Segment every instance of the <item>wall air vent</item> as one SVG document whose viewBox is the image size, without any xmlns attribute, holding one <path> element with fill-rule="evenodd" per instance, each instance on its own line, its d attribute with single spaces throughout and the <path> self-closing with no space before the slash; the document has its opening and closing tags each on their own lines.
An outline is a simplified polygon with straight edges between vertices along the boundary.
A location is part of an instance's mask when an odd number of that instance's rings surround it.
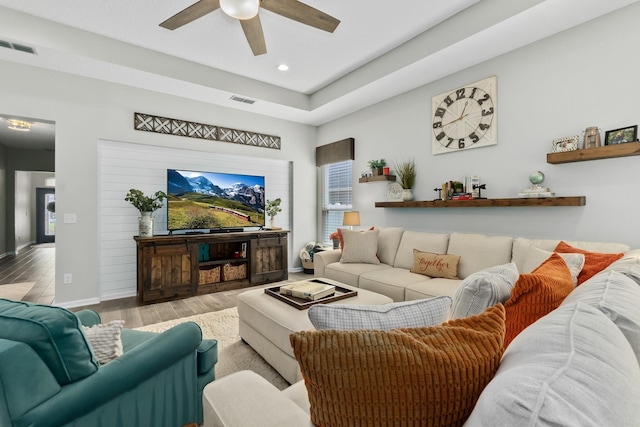
<svg viewBox="0 0 640 427">
<path fill-rule="evenodd" d="M 9 42 L 4 40 L 0 40 L 0 47 L 2 47 L 19 51 L 32 54 L 37 54 L 36 50 L 32 47 L 16 43 Z"/>
<path fill-rule="evenodd" d="M 234 101 L 250 104 L 253 104 L 257 101 L 250 99 L 241 97 L 234 95 L 230 98 L 230 99 Z"/>
</svg>

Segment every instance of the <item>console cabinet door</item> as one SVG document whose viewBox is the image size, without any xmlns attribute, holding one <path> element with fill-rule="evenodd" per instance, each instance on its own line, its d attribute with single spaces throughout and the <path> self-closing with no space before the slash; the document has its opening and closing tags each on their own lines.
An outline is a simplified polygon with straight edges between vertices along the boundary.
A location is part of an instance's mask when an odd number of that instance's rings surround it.
<svg viewBox="0 0 640 427">
<path fill-rule="evenodd" d="M 181 244 L 163 245 L 150 245 L 138 248 L 138 298 L 140 303 L 145 303 L 168 300 L 193 295 L 197 287 L 198 281 L 198 270 L 197 245 L 185 242 Z"/>
<path fill-rule="evenodd" d="M 287 234 L 283 233 L 282 235 L 274 236 L 272 235 L 263 237 L 259 235 L 250 241 L 251 248 L 250 252 L 251 260 L 251 284 L 261 284 L 276 281 L 288 279 L 288 253 Z"/>
</svg>

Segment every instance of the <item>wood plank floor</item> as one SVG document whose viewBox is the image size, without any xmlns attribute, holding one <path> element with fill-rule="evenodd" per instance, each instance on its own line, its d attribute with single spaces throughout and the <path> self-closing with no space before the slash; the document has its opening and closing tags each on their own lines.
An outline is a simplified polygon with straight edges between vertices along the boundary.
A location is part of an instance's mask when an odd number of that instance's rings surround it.
<svg viewBox="0 0 640 427">
<path fill-rule="evenodd" d="M 135 297 L 104 301 L 98 304 L 70 309 L 76 311 L 86 308 L 93 309 L 99 313 L 103 322 L 121 319 L 125 320 L 125 327 L 132 328 L 174 319 L 235 307 L 237 295 L 251 288 L 245 288 L 237 290 L 220 292 L 162 303 L 139 306 Z M 43 304 L 53 304 L 55 295 L 55 247 L 41 246 L 35 245 L 23 250 L 18 254 L 0 259 L 0 284 L 5 284 L 27 282 L 36 282 L 31 291 L 25 296 L 23 300 Z M 305 279 L 312 276 L 301 273 L 289 273 L 289 281 L 293 281 Z"/>
</svg>

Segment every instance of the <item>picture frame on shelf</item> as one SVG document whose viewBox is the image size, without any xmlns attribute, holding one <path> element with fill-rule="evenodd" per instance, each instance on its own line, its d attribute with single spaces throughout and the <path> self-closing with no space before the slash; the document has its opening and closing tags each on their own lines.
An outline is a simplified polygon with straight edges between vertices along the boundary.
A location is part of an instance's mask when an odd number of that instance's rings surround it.
<svg viewBox="0 0 640 427">
<path fill-rule="evenodd" d="M 578 149 L 579 135 L 574 135 L 572 136 L 554 139 L 552 145 L 552 153 L 562 152 L 573 151 Z"/>
<path fill-rule="evenodd" d="M 638 126 L 634 125 L 622 128 L 606 131 L 605 136 L 605 145 L 615 145 L 623 143 L 632 142 L 637 141 L 638 137 L 638 132 L 637 134 Z"/>
</svg>

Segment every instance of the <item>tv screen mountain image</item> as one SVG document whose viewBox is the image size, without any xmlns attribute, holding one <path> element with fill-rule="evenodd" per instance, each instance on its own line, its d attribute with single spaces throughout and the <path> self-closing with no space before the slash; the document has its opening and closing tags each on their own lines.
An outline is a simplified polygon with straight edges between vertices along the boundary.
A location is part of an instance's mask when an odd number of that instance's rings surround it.
<svg viewBox="0 0 640 427">
<path fill-rule="evenodd" d="M 257 227 L 265 225 L 265 176 L 167 169 L 167 193 L 168 197 L 167 210 L 168 230 L 176 230 L 213 229 L 247 227 Z"/>
</svg>

